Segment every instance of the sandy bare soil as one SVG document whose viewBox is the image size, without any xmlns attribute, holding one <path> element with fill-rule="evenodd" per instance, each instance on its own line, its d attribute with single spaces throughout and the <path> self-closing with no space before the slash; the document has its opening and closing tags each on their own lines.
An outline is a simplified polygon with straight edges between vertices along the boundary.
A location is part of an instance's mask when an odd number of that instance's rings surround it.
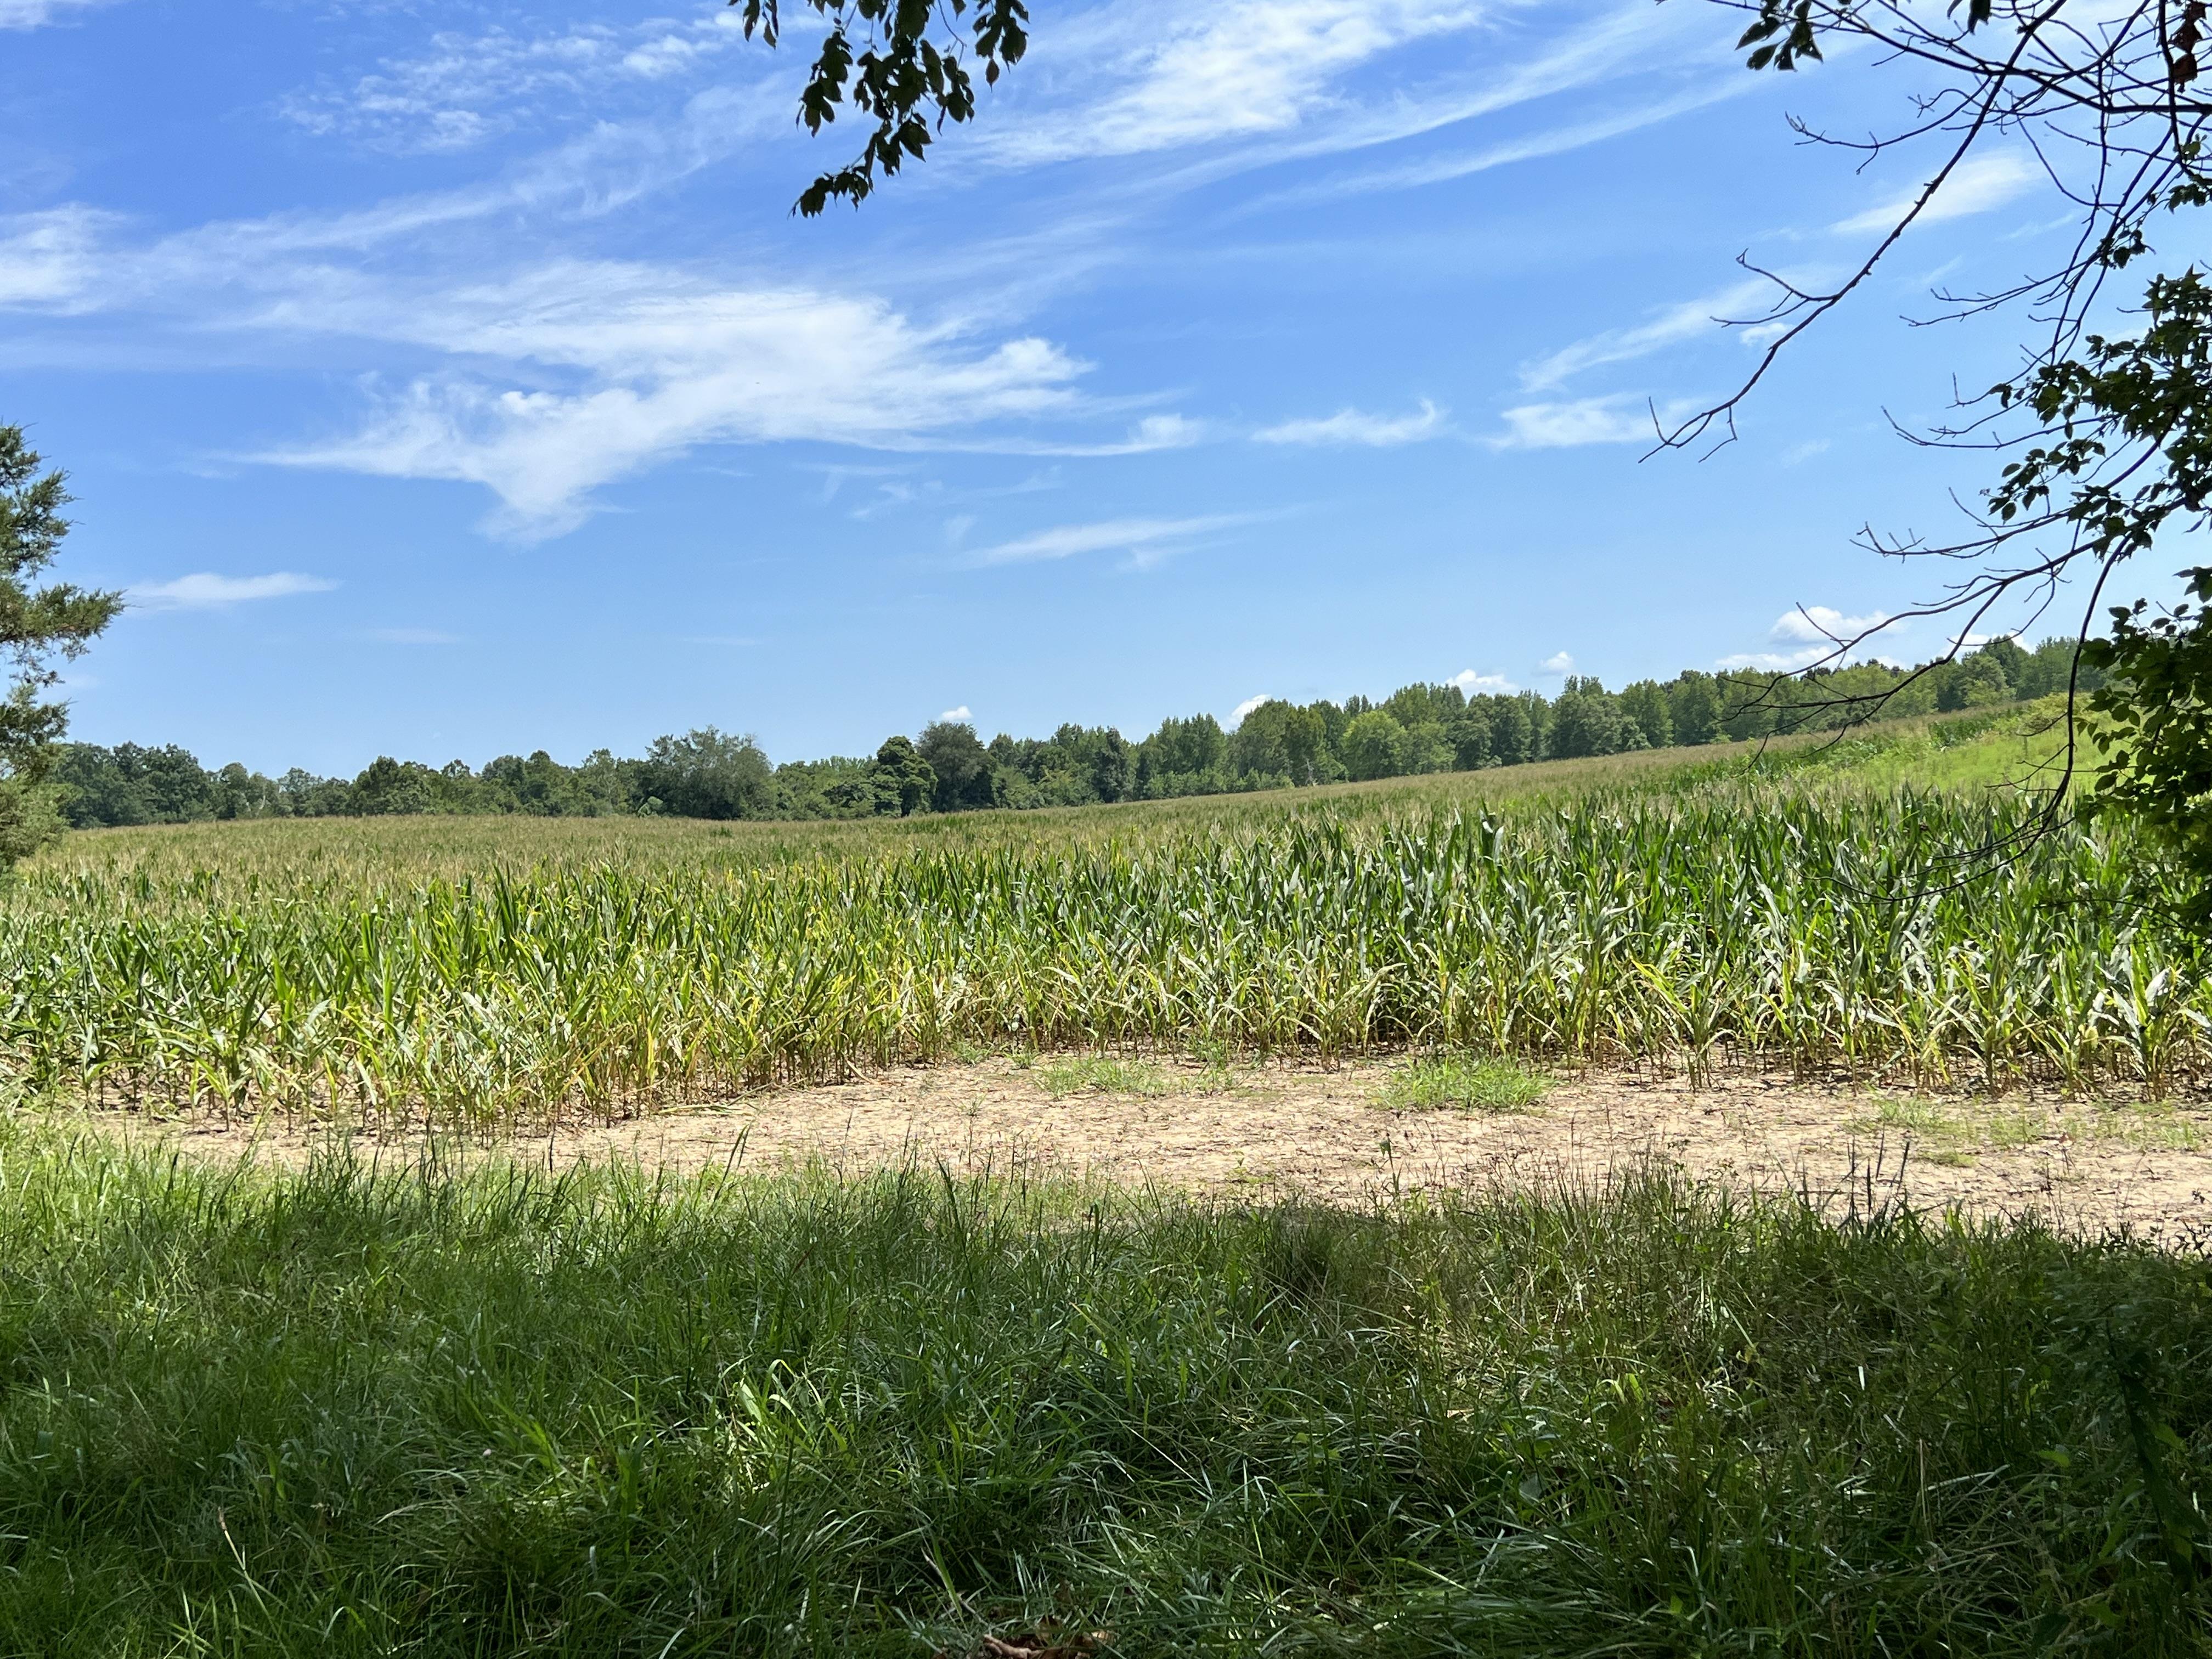
<svg viewBox="0 0 2212 1659">
<path fill-rule="evenodd" d="M 2120 1226 L 2179 1243 L 2212 1243 L 2212 1108 L 2201 1100 L 2173 1104 L 1923 1095 L 1736 1073 L 1693 1090 L 1682 1079 L 1601 1072 L 1558 1078 L 1540 1104 L 1523 1111 L 1395 1110 L 1382 1103 L 1398 1060 L 1324 1067 L 1291 1064 L 1209 1071 L 1170 1059 L 1093 1076 L 1080 1061 L 983 1062 L 893 1072 L 839 1085 L 769 1091 L 725 1107 L 676 1108 L 617 1124 L 576 1127 L 500 1142 L 500 1149 L 538 1160 L 621 1158 L 682 1174 L 712 1166 L 759 1170 L 817 1159 L 850 1170 L 912 1156 L 955 1165 L 1087 1175 L 1123 1183 L 1351 1201 L 1414 1190 L 1585 1182 L 1656 1158 L 1698 1178 L 1753 1192 L 1808 1192 L 1843 1210 L 1901 1200 L 1919 1208 L 2039 1214 L 2067 1226 L 2099 1231 Z M 248 1147 L 286 1163 L 303 1159 L 333 1133 L 104 1115 L 106 1128 L 179 1145 L 197 1156 L 232 1157 Z"/>
</svg>

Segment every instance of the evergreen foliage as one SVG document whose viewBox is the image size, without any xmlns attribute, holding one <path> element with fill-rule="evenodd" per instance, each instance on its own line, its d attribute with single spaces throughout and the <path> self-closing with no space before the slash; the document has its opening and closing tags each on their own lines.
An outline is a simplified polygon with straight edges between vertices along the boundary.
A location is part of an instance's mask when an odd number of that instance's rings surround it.
<svg viewBox="0 0 2212 1659">
<path fill-rule="evenodd" d="M 64 473 L 42 470 L 42 458 L 27 446 L 21 427 L 0 425 L 0 652 L 14 660 L 14 677 L 0 697 L 0 868 L 4 868 L 61 832 L 50 791 L 43 787 L 67 720 L 65 706 L 41 696 L 58 680 L 52 659 L 77 656 L 105 629 L 120 607 L 119 596 L 61 583 L 34 586 L 54 561 L 70 526 L 61 512 L 69 501 Z"/>
</svg>

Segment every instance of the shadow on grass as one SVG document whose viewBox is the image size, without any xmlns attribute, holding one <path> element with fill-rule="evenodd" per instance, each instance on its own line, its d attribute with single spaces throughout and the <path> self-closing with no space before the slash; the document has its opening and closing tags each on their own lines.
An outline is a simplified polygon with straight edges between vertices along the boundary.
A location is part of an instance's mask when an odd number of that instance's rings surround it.
<svg viewBox="0 0 2212 1659">
<path fill-rule="evenodd" d="M 1105 1632 L 1101 1652 L 1581 1653 L 2200 1653 L 2209 1634 L 2200 1496 L 2212 1468 L 2212 1306 L 2205 1262 L 2136 1245 L 1911 1217 L 1838 1227 L 1796 1206 L 1747 1206 L 1642 1175 L 1598 1197 L 1486 1197 L 1382 1212 L 1222 1206 L 903 1170 L 848 1182 L 418 1166 L 377 1170 L 335 1157 L 300 1176 L 199 1170 L 15 1126 L 0 1141 L 0 1651 L 58 1656 L 130 1653 L 973 1654 L 1018 1632 Z"/>
</svg>

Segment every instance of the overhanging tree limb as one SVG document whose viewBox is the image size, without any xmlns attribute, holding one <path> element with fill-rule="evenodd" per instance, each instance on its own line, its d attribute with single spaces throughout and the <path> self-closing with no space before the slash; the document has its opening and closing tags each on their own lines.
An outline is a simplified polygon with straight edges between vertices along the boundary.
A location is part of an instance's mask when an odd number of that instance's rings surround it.
<svg viewBox="0 0 2212 1659">
<path fill-rule="evenodd" d="M 804 216 L 817 216 L 834 198 L 858 204 L 908 161 L 921 161 L 936 131 L 974 118 L 976 98 L 969 65 L 981 64 L 987 86 L 1021 60 L 1027 49 L 1027 9 L 1021 0 L 803 0 L 830 25 L 801 92 L 799 120 L 812 134 L 834 123 L 842 105 L 876 122 L 857 158 L 821 175 L 799 195 L 793 210 Z M 775 46 L 782 33 L 779 0 L 727 0 L 741 9 L 744 33 Z"/>
</svg>

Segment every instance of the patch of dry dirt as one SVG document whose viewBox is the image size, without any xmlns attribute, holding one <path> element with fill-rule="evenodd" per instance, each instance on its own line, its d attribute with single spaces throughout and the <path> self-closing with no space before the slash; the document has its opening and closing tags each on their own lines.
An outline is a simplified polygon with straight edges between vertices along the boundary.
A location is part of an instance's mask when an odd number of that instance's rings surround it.
<svg viewBox="0 0 2212 1659">
<path fill-rule="evenodd" d="M 1899 1094 L 1758 1075 L 1724 1075 L 1696 1090 L 1683 1080 L 1601 1072 L 1560 1079 L 1540 1106 L 1522 1113 L 1389 1109 L 1381 1101 L 1395 1062 L 1322 1067 L 1285 1064 L 1206 1073 L 1170 1061 L 1136 1068 L 1133 1092 L 1075 1087 L 1054 1066 L 997 1060 L 889 1073 L 838 1085 L 773 1091 L 723 1107 L 677 1107 L 630 1121 L 500 1141 L 514 1155 L 554 1161 L 619 1158 L 678 1174 L 721 1167 L 760 1170 L 817 1160 L 851 1170 L 914 1156 L 959 1167 L 1083 1174 L 1124 1183 L 1357 1202 L 1394 1192 L 1589 1182 L 1653 1158 L 1672 1163 L 1696 1179 L 1756 1192 L 1806 1191 L 1842 1207 L 1903 1200 L 1918 1208 L 2043 1216 L 2065 1226 L 2198 1242 L 2212 1235 L 2212 1111 L 2201 1101 L 2172 1105 Z M 248 1147 L 285 1162 L 301 1160 L 333 1133 L 107 1117 L 109 1127 L 179 1146 L 196 1156 L 233 1157 Z"/>
</svg>

